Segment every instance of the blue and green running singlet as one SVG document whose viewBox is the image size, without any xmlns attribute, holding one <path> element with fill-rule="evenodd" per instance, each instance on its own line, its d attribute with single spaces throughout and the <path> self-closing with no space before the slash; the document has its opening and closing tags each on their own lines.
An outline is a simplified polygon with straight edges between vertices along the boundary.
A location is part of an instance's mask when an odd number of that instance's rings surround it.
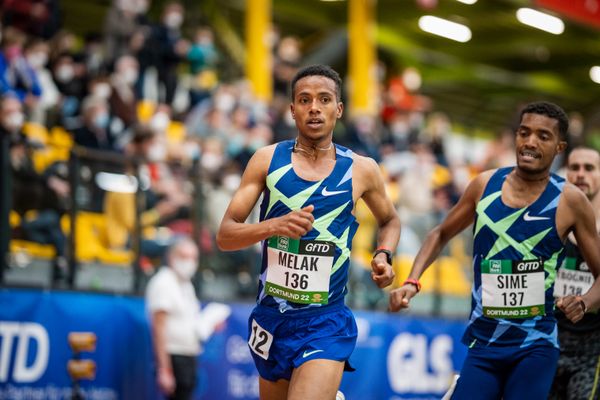
<svg viewBox="0 0 600 400">
<path fill-rule="evenodd" d="M 464 343 L 471 346 L 484 346 L 488 345 L 524 347 L 540 341 L 549 343 L 558 348 L 556 322 L 553 312 L 554 303 L 553 290 L 557 266 L 561 264 L 564 257 L 564 246 L 557 232 L 555 221 L 557 207 L 564 185 L 564 179 L 552 174 L 545 189 L 535 202 L 524 208 L 512 208 L 502 202 L 502 185 L 513 167 L 498 169 L 490 179 L 476 209 L 473 255 L 474 278 L 471 315 L 468 327 L 463 338 Z"/>
<path fill-rule="evenodd" d="M 314 218 L 313 229 L 299 240 L 281 236 L 271 237 L 263 242 L 262 262 L 257 303 L 277 309 L 281 312 L 298 312 L 316 307 L 326 307 L 342 302 L 345 297 L 352 239 L 359 225 L 352 212 L 354 206 L 352 192 L 352 174 L 353 160 L 351 150 L 335 144 L 336 159 L 334 168 L 327 178 L 317 181 L 306 181 L 296 174 L 292 165 L 293 140 L 277 143 L 269 168 L 260 213 L 260 221 L 285 215 L 294 210 L 298 210 L 309 205 L 314 205 Z"/>
</svg>

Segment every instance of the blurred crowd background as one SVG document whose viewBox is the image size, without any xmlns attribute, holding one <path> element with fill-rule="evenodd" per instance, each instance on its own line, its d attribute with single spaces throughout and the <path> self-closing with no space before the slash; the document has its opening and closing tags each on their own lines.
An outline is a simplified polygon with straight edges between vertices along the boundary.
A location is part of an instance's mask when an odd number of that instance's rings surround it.
<svg viewBox="0 0 600 400">
<path fill-rule="evenodd" d="M 250 157 L 260 147 L 297 136 L 290 110 L 289 82 L 297 69 L 307 63 L 303 53 L 306 43 L 300 36 L 288 36 L 282 28 L 274 25 L 268 38 L 272 59 L 273 95 L 269 102 L 254 97 L 251 84 L 222 47 L 227 38 L 215 34 L 214 23 L 182 3 L 144 0 L 95 1 L 91 18 L 104 20 L 102 29 L 85 31 L 79 24 L 77 34 L 64 22 L 69 10 L 58 0 L 3 0 L 1 10 L 0 71 L 0 134 L 2 138 L 2 210 L 9 215 L 7 263 L 3 271 L 5 285 L 50 287 L 139 294 L 161 262 L 165 249 L 176 235 L 190 235 L 201 248 L 201 265 L 195 281 L 200 297 L 222 301 L 253 301 L 259 265 L 259 247 L 231 253 L 219 252 L 214 239 L 222 216 Z M 336 126 L 334 141 L 375 159 L 383 170 L 388 191 L 402 219 L 402 236 L 394 262 L 398 283 L 405 278 L 424 235 L 445 216 L 476 172 L 514 163 L 513 120 L 491 135 L 466 135 L 456 130 L 453 117 L 436 110 L 435 104 L 419 92 L 419 71 L 392 69 L 382 60 L 377 66 L 377 114 L 347 114 Z M 423 278 L 424 295 L 413 306 L 418 312 L 462 316 L 469 310 L 471 268 L 469 231 L 451 242 L 443 256 Z M 370 261 L 375 242 L 376 224 L 364 204 L 357 204 L 356 213 L 361 226 L 354 240 L 348 301 L 353 308 L 386 309 L 387 296 L 370 281 Z M 569 142 L 573 145 L 585 141 L 582 117 L 573 112 Z M 561 168 L 562 158 L 558 158 L 555 171 Z"/>
</svg>

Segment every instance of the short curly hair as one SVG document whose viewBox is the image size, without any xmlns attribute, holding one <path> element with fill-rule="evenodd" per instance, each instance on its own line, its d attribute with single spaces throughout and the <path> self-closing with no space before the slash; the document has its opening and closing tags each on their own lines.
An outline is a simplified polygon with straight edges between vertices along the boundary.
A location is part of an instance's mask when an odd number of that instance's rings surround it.
<svg viewBox="0 0 600 400">
<path fill-rule="evenodd" d="M 524 114 L 535 114 L 544 115 L 550 118 L 558 120 L 559 133 L 560 139 L 566 139 L 569 126 L 569 120 L 567 115 L 561 107 L 553 103 L 544 101 L 540 101 L 527 104 L 522 110 L 520 114 L 520 119 L 522 120 Z"/>
<path fill-rule="evenodd" d="M 336 97 L 338 102 L 341 101 L 342 81 L 338 73 L 329 66 L 317 64 L 318 65 L 311 65 L 303 68 L 299 70 L 293 78 L 291 82 L 291 88 L 292 102 L 295 96 L 295 91 L 296 83 L 301 79 L 310 76 L 323 76 L 330 79 L 334 81 L 336 89 Z"/>
</svg>

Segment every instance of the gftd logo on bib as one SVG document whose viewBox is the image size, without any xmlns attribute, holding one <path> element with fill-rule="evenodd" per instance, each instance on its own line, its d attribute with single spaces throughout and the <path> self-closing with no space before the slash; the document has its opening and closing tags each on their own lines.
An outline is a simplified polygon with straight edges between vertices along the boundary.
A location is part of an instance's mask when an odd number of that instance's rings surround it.
<svg viewBox="0 0 600 400">
<path fill-rule="evenodd" d="M 497 260 L 491 260 L 489 265 L 490 271 L 490 273 L 501 273 L 502 268 L 501 267 L 501 261 Z"/>
</svg>

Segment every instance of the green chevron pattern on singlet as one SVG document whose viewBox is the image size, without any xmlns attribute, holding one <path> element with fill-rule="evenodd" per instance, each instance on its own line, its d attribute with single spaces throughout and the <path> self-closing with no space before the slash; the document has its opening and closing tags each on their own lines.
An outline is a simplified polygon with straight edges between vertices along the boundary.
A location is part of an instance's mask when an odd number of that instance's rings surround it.
<svg viewBox="0 0 600 400">
<path fill-rule="evenodd" d="M 267 187 L 271 193 L 268 206 L 265 215 L 268 215 L 270 210 L 277 201 L 280 201 L 291 210 L 299 210 L 314 193 L 323 182 L 324 179 L 316 182 L 309 187 L 291 197 L 287 197 L 280 191 L 276 187 L 277 182 L 294 166 L 287 164 L 268 174 L 266 181 Z M 331 274 L 338 270 L 350 256 L 350 250 L 347 246 L 348 238 L 350 227 L 345 230 L 341 237 L 334 236 L 327 228 L 335 218 L 337 218 L 349 204 L 347 202 L 339 207 L 320 217 L 315 219 L 313 223 L 313 228 L 319 232 L 319 236 L 314 240 L 320 240 L 333 242 L 342 252 L 335 263 L 332 268 Z"/>
<path fill-rule="evenodd" d="M 506 233 L 512 225 L 527 209 L 527 207 L 518 210 L 504 218 L 496 222 L 492 221 L 486 214 L 485 211 L 490 204 L 501 196 L 502 192 L 497 191 L 480 200 L 477 206 L 477 221 L 474 233 L 475 238 L 483 226 L 490 228 L 493 232 L 497 234 L 498 238 L 488 253 L 484 258 L 489 259 L 509 246 L 514 248 L 523 255 L 523 259 L 532 259 L 537 257 L 531 252 L 541 240 L 543 240 L 551 228 L 541 231 L 522 242 L 518 242 L 512 238 Z M 545 280 L 545 289 L 550 288 L 555 279 L 556 274 L 557 260 L 560 250 L 552 255 L 549 260 L 545 260 L 544 265 L 545 270 L 548 274 Z"/>
</svg>

